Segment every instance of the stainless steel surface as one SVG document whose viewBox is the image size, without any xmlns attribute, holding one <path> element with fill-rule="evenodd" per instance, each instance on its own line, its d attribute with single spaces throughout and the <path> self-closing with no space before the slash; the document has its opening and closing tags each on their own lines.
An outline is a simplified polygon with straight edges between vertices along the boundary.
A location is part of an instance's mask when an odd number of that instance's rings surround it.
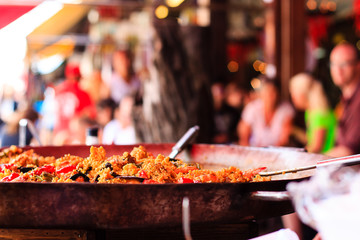
<svg viewBox="0 0 360 240">
<path fill-rule="evenodd" d="M 183 229 L 185 240 L 192 240 L 190 226 L 190 202 L 188 197 L 184 197 L 183 199 L 182 206 L 182 221 Z"/>
<path fill-rule="evenodd" d="M 281 191 L 277 192 L 269 191 L 258 191 L 251 193 L 251 198 L 259 200 L 270 201 L 281 201 L 290 200 L 290 197 L 287 191 Z"/>
<path fill-rule="evenodd" d="M 28 119 L 21 119 L 19 122 L 19 127 L 20 125 L 19 132 L 19 146 L 22 147 L 26 146 L 26 128 L 27 126 L 32 135 L 36 140 L 38 142 L 39 146 L 41 146 L 43 145 L 40 139 L 40 137 L 33 123 Z"/>
<path fill-rule="evenodd" d="M 287 184 L 291 181 L 297 181 L 309 177 L 306 173 L 289 175 L 280 180 L 264 182 L 244 183 L 171 184 L 106 184 L 84 183 L 36 183 L 4 182 L 0 183 L 0 203 L 0 227 L 15 228 L 51 228 L 56 229 L 65 228 L 88 229 L 122 229 L 150 227 L 182 226 L 182 207 L 183 198 L 187 196 L 190 202 L 191 214 L 190 219 L 192 224 L 230 223 L 234 224 L 283 215 L 294 211 L 290 200 L 262 200 L 251 198 L 251 193 L 258 191 L 285 191 Z M 324 155 L 317 155 L 301 152 L 276 149 L 248 148 L 239 146 L 192 144 L 190 151 L 191 160 L 203 164 L 216 164 L 225 167 L 234 166 L 244 170 L 257 167 L 266 166 L 281 169 L 293 166 L 310 165 L 319 160 L 324 159 Z M 37 153 L 44 156 L 50 156 L 61 157 L 66 154 L 88 157 L 90 152 L 90 146 L 81 146 L 43 147 L 30 147 Z M 146 149 L 155 155 L 159 154 L 168 155 L 171 151 L 173 144 L 143 144 Z M 107 156 L 118 155 L 132 150 L 135 145 L 104 145 Z M 184 152 L 179 155 L 180 160 L 184 156 Z"/>
<path fill-rule="evenodd" d="M 181 137 L 181 138 L 175 145 L 172 149 L 172 151 L 169 155 L 170 159 L 174 159 L 188 144 L 192 141 L 197 134 L 199 130 L 199 126 L 195 126 L 191 128 Z"/>
<path fill-rule="evenodd" d="M 263 177 L 273 176 L 277 175 L 281 175 L 289 173 L 295 173 L 303 171 L 308 170 L 316 169 L 317 165 L 311 165 L 309 166 L 301 167 L 290 169 L 279 170 L 275 171 L 265 172 L 260 172 L 259 175 Z"/>
<path fill-rule="evenodd" d="M 215 145 L 197 144 L 192 146 L 191 155 L 192 161 L 197 162 L 208 167 L 212 165 L 216 166 L 216 169 L 223 167 L 232 166 L 237 167 L 243 170 L 264 167 L 266 167 L 266 171 L 276 171 L 286 169 L 290 169 L 299 168 L 305 166 L 313 165 L 322 160 L 329 159 L 329 157 L 321 154 L 308 153 L 286 148 L 267 148 L 245 147 L 234 145 Z M 286 180 L 304 178 L 312 176 L 315 172 L 315 168 L 311 170 L 303 171 L 291 174 L 286 174 L 276 175 L 271 178 L 273 180 Z"/>
<path fill-rule="evenodd" d="M 356 154 L 358 155 L 354 155 L 336 158 L 329 159 L 321 161 L 319 161 L 315 164 L 291 169 L 286 169 L 268 172 L 261 172 L 259 173 L 260 175 L 265 177 L 267 176 L 271 176 L 280 175 L 288 173 L 295 173 L 307 170 L 315 169 L 319 167 L 337 166 L 338 167 L 345 166 L 349 166 L 353 165 L 360 164 L 360 154 Z"/>
<path fill-rule="evenodd" d="M 19 122 L 19 146 L 22 147 L 26 146 L 26 129 L 28 121 L 25 119 L 21 119 Z"/>
</svg>

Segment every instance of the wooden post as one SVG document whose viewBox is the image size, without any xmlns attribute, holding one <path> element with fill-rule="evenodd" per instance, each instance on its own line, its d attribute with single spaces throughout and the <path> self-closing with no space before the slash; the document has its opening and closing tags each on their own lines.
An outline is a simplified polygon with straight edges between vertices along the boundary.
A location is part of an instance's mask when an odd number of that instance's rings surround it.
<svg viewBox="0 0 360 240">
<path fill-rule="evenodd" d="M 281 94 L 283 99 L 289 99 L 288 83 L 290 78 L 296 74 L 305 70 L 305 48 L 306 26 L 307 26 L 305 12 L 305 0 L 274 0 L 276 39 L 276 61 L 277 75 L 280 79 L 282 92 Z"/>
</svg>

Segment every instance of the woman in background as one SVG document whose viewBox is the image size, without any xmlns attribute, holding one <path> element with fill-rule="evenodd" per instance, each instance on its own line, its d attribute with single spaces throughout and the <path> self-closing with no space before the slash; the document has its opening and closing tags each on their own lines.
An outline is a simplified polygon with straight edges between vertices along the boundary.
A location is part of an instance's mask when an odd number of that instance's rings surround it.
<svg viewBox="0 0 360 240">
<path fill-rule="evenodd" d="M 292 100 L 294 105 L 297 109 L 305 111 L 306 134 L 307 135 L 299 138 L 305 140 L 306 148 L 308 152 L 325 153 L 333 147 L 335 142 L 335 136 L 336 120 L 334 112 L 330 106 L 324 90 L 320 82 L 314 79 L 310 74 L 304 73 L 300 73 L 291 78 L 289 88 Z"/>
<path fill-rule="evenodd" d="M 307 152 L 324 153 L 333 148 L 335 141 L 335 136 L 336 120 L 334 112 L 331 108 L 321 83 L 313 78 L 310 74 L 304 73 L 299 73 L 290 79 L 289 89 L 293 103 L 296 108 L 305 112 L 306 134 L 299 131 L 294 132 L 295 136 L 306 145 Z M 296 213 L 282 216 L 284 226 L 291 229 L 296 232 L 301 239 L 311 239 L 315 234 L 314 230 L 302 224 Z"/>
<path fill-rule="evenodd" d="M 103 144 L 114 144 L 118 145 L 131 144 L 136 144 L 137 142 L 136 134 L 132 116 L 133 113 L 134 99 L 132 96 L 126 96 L 122 98 L 118 107 L 115 111 L 115 118 L 105 125 L 103 132 L 102 141 Z"/>
<path fill-rule="evenodd" d="M 285 146 L 288 144 L 289 138 L 291 132 L 292 122 L 295 112 L 290 103 L 280 101 L 280 91 L 278 81 L 263 78 L 259 92 L 259 98 L 247 104 L 243 111 L 241 119 L 238 125 L 239 144 L 246 146 L 256 146 L 260 147 L 273 146 Z"/>
</svg>

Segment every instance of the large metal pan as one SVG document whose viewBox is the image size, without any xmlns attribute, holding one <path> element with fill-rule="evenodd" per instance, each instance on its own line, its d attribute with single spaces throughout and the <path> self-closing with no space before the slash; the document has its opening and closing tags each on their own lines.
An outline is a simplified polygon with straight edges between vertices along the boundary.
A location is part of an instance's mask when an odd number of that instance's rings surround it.
<svg viewBox="0 0 360 240">
<path fill-rule="evenodd" d="M 266 182 L 225 184 L 216 183 L 200 184 L 165 184 L 145 185 L 73 183 L 0 183 L 0 228 L 17 228 L 108 229 L 144 228 L 153 227 L 176 226 L 181 224 L 182 199 L 186 196 L 190 199 L 191 223 L 237 223 L 287 214 L 293 211 L 291 202 L 287 200 L 275 201 L 266 201 L 250 197 L 252 192 L 264 190 L 269 191 L 283 191 L 288 182 L 306 178 L 310 173 L 292 174 L 287 174 L 284 179 Z M 207 165 L 235 166 L 244 169 L 262 166 L 266 166 L 271 170 L 281 169 L 311 164 L 326 158 L 322 155 L 311 154 L 289 149 L 267 148 L 254 148 L 235 146 L 194 144 L 190 150 L 181 154 L 179 158 L 197 162 Z M 89 155 L 89 146 L 64 146 L 62 147 L 34 147 L 35 152 L 44 156 L 49 155 L 59 157 L 69 153 L 75 155 L 85 157 Z M 170 153 L 173 144 L 144 144 L 150 153 L 166 155 Z M 125 151 L 131 151 L 134 146 L 126 146 L 104 145 L 107 155 L 121 154 Z"/>
</svg>

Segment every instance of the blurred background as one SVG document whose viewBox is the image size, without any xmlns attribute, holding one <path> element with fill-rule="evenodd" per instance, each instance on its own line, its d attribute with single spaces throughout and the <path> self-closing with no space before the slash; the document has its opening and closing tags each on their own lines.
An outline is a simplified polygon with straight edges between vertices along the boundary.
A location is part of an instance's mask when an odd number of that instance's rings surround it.
<svg viewBox="0 0 360 240">
<path fill-rule="evenodd" d="M 332 108 L 336 108 L 340 93 L 331 80 L 329 69 L 329 53 L 335 45 L 344 41 L 350 42 L 360 49 L 360 0 L 155 0 L 66 0 L 62 1 L 14 0 L 10 2 L 0 0 L 0 116 L 3 130 L 2 135 L 17 135 L 19 120 L 23 118 L 32 120 L 43 144 L 49 145 L 74 144 L 84 144 L 87 129 L 96 125 L 99 129 L 99 143 L 122 144 L 145 142 L 174 142 L 191 126 L 198 124 L 201 130 L 197 142 L 212 143 L 239 143 L 238 127 L 243 108 L 256 97 L 256 90 L 261 84 L 261 76 L 278 80 L 281 100 L 290 101 L 289 88 L 289 78 L 300 72 L 309 72 L 322 83 Z M 62 83 L 72 75 L 76 75 L 80 86 L 70 87 L 77 98 L 66 95 L 58 98 Z M 303 112 L 296 110 L 293 125 L 301 129 L 305 128 Z M 304 147 L 303 143 L 292 137 L 287 146 Z M 29 143 L 38 144 L 33 138 Z M 62 110 L 66 116 L 58 116 Z M 120 76 L 127 83 L 121 83 Z M 67 126 L 58 127 L 61 122 Z M 2 139 L 2 146 L 8 140 Z M 128 97 L 132 101 L 122 101 Z M 85 106 L 78 106 L 86 102 Z"/>
</svg>

